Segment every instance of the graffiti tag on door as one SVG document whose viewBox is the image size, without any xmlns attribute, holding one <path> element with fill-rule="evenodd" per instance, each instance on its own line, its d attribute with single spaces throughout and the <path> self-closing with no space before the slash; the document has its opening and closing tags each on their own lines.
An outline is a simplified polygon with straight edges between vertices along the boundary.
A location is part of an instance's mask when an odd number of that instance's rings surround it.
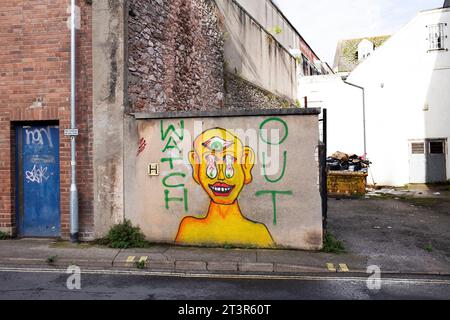
<svg viewBox="0 0 450 320">
<path fill-rule="evenodd" d="M 35 164 L 33 168 L 31 171 L 27 171 L 25 172 L 26 180 L 29 182 L 34 183 L 41 184 L 46 181 L 50 178 L 47 174 L 48 168 L 46 167 L 41 167 L 37 168 Z"/>
<path fill-rule="evenodd" d="M 50 127 L 45 128 L 27 129 L 26 129 L 25 133 L 26 137 L 26 144 L 29 145 L 43 145 L 47 141 L 50 148 L 53 148 L 53 145 L 50 131 Z"/>
</svg>

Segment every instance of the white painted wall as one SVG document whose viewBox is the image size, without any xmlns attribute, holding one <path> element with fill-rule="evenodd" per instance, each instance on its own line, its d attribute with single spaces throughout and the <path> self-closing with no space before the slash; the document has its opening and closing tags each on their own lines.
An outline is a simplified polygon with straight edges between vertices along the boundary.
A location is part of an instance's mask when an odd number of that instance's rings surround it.
<svg viewBox="0 0 450 320">
<path fill-rule="evenodd" d="M 438 138 L 450 138 L 450 51 L 428 52 L 429 45 L 427 24 L 448 23 L 445 28 L 446 40 L 446 48 L 450 48 L 450 8 L 421 12 L 408 24 L 393 36 L 352 72 L 347 81 L 363 86 L 366 90 L 367 148 L 368 156 L 373 162 L 370 181 L 382 185 L 403 185 L 409 183 L 409 141 L 415 139 Z M 298 95 L 315 97 L 309 100 L 325 100 L 324 106 L 329 109 L 329 123 L 336 122 L 345 127 L 353 125 L 354 118 L 345 115 L 358 113 L 363 104 L 354 97 L 360 93 L 340 89 L 341 85 L 337 82 L 333 85 L 328 82 L 315 89 L 312 83 L 302 89 L 303 78 Z M 341 149 L 347 152 L 353 152 L 349 147 L 359 148 L 361 142 L 352 135 L 348 135 L 341 141 L 332 138 L 340 134 L 337 127 L 329 125 L 329 150 Z M 450 161 L 447 148 L 447 179 L 450 179 Z M 424 105 L 428 105 L 428 111 L 424 111 Z M 362 126 L 357 126 L 357 130 L 361 130 Z"/>
<path fill-rule="evenodd" d="M 338 150 L 347 153 L 362 155 L 364 154 L 363 122 L 362 96 L 362 90 L 350 86 L 344 83 L 339 75 L 327 75 L 323 76 L 317 76 L 303 77 L 299 79 L 299 100 L 303 103 L 303 97 L 308 96 L 308 107 L 328 108 L 328 151 L 330 155 Z"/>
</svg>

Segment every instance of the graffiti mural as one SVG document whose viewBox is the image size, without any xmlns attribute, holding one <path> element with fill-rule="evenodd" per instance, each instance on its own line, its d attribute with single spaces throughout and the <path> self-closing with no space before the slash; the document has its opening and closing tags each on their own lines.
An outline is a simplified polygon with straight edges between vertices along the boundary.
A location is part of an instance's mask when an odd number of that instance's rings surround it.
<svg viewBox="0 0 450 320">
<path fill-rule="evenodd" d="M 279 115 L 275 112 L 271 116 L 201 117 L 187 117 L 139 120 L 135 131 L 126 145 L 127 162 L 125 176 L 126 197 L 125 216 L 141 228 L 148 240 L 153 242 L 200 246 L 255 248 L 292 248 L 318 250 L 322 244 L 322 219 L 318 163 L 316 152 L 319 139 L 317 114 Z"/>
<path fill-rule="evenodd" d="M 252 171 L 255 161 L 255 152 L 249 147 L 244 146 L 237 136 L 220 127 L 206 131 L 197 138 L 194 143 L 194 150 L 189 153 L 189 160 L 193 169 L 193 178 L 197 184 L 201 186 L 210 199 L 210 205 L 207 213 L 203 218 L 187 217 L 182 220 L 176 239 L 176 243 L 183 244 L 222 244 L 267 247 L 275 246 L 275 244 L 269 231 L 265 225 L 247 219 L 241 211 L 238 201 L 238 197 L 246 185 L 252 182 Z"/>
</svg>

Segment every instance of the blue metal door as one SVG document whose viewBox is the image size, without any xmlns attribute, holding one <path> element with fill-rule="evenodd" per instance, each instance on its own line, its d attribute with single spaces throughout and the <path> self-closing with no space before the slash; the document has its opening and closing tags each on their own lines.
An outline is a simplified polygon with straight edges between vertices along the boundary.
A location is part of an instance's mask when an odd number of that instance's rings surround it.
<svg viewBox="0 0 450 320">
<path fill-rule="evenodd" d="M 16 127 L 17 191 L 16 203 L 18 232 L 20 236 L 41 237 L 56 237 L 60 236 L 60 177 L 59 154 L 59 131 L 58 126 L 20 126 Z"/>
</svg>

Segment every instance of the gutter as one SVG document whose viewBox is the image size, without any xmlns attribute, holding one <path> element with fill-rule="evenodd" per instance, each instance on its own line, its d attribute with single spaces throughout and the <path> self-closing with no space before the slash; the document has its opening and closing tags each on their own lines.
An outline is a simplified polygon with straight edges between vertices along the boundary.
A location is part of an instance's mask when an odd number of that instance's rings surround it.
<svg viewBox="0 0 450 320">
<path fill-rule="evenodd" d="M 70 220 L 71 224 L 70 231 L 70 239 L 72 243 L 77 243 L 79 240 L 79 232 L 78 191 L 76 181 L 76 136 L 71 134 L 71 175 L 70 198 Z M 76 0 L 71 0 L 71 18 L 70 22 L 71 30 L 71 100 L 71 129 L 76 131 Z"/>
</svg>

